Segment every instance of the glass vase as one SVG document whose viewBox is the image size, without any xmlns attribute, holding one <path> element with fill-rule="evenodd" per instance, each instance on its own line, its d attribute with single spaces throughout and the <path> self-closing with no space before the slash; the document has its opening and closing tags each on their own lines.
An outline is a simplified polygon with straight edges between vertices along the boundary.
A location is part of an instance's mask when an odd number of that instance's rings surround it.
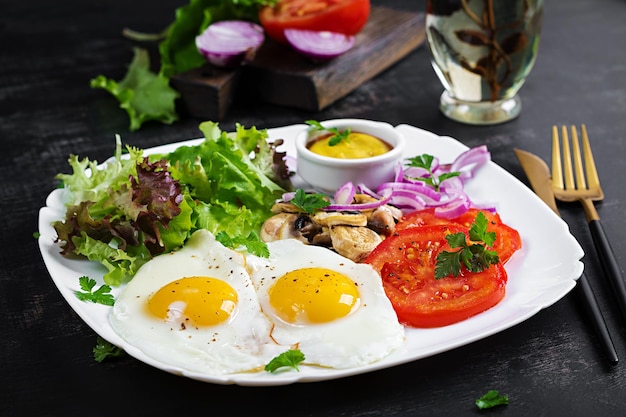
<svg viewBox="0 0 626 417">
<path fill-rule="evenodd" d="M 521 112 L 521 100 L 518 94 L 536 60 L 540 37 L 543 9 L 543 0 L 428 0 L 426 14 L 426 34 L 433 67 L 445 90 L 440 98 L 440 110 L 452 120 L 470 124 L 497 124 L 516 118 Z"/>
</svg>

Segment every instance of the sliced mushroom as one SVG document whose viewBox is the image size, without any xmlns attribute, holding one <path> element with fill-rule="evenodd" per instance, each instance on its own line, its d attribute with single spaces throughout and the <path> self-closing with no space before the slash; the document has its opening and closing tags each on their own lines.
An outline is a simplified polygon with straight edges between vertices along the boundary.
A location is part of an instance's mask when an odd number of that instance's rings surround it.
<svg viewBox="0 0 626 417">
<path fill-rule="evenodd" d="M 311 217 L 305 214 L 299 214 L 296 219 L 292 226 L 293 233 L 297 233 L 303 237 L 309 244 L 313 241 L 316 236 L 322 233 L 323 228 L 317 223 L 312 220 Z"/>
<path fill-rule="evenodd" d="M 335 226 L 330 229 L 330 235 L 333 247 L 339 254 L 356 262 L 362 262 L 381 241 L 382 243 L 382 238 L 374 231 L 366 227 L 339 226 Z"/>
<path fill-rule="evenodd" d="M 265 221 L 261 229 L 260 236 L 262 241 L 267 242 L 284 239 L 294 238 L 306 243 L 311 243 L 317 234 L 322 233 L 322 227 L 311 220 L 309 215 L 289 213 L 278 213 Z"/>
<path fill-rule="evenodd" d="M 301 211 L 298 207 L 291 203 L 287 202 L 279 201 L 274 204 L 271 209 L 271 212 L 276 213 L 298 213 Z"/>
<path fill-rule="evenodd" d="M 368 218 L 368 227 L 381 234 L 388 236 L 392 234 L 395 230 L 396 225 L 403 213 L 398 209 L 392 206 L 387 205 L 383 205 L 372 211 Z"/>
<path fill-rule="evenodd" d="M 269 242 L 294 237 L 290 235 L 291 226 L 296 220 L 298 216 L 296 214 L 286 213 L 280 213 L 268 218 L 263 224 L 260 233 L 261 240 L 265 242 Z"/>
<path fill-rule="evenodd" d="M 310 243 L 317 246 L 332 247 L 332 241 L 330 235 L 330 229 L 326 227 L 323 227 L 320 233 L 314 235 Z"/>
<path fill-rule="evenodd" d="M 323 226 L 330 227 L 338 225 L 359 226 L 367 226 L 367 216 L 360 212 L 348 212 L 332 211 L 328 212 L 320 211 L 311 216 L 313 221 Z"/>
<path fill-rule="evenodd" d="M 356 194 L 353 199 L 356 204 L 370 203 L 378 201 L 376 198 L 366 194 Z"/>
</svg>

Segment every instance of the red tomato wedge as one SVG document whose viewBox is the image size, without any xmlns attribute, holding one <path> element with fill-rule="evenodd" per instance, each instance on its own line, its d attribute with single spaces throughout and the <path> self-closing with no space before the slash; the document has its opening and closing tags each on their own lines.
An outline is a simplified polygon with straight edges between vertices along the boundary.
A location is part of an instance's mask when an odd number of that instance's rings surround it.
<svg viewBox="0 0 626 417">
<path fill-rule="evenodd" d="M 473 210 L 455 220 L 449 220 L 436 217 L 432 211 L 427 210 L 413 213 L 400 222 L 394 234 L 386 239 L 374 249 L 365 262 L 371 264 L 381 275 L 385 291 L 393 306 L 401 323 L 410 327 L 427 328 L 440 327 L 459 322 L 482 312 L 498 304 L 504 296 L 506 291 L 507 275 L 504 264 L 521 245 L 521 240 L 517 231 L 503 224 L 498 215 L 485 212 L 490 224 L 488 229 L 496 232 L 496 242 L 493 249 L 499 253 L 500 262 L 479 273 L 472 273 L 461 267 L 461 274 L 457 277 L 450 276 L 437 280 L 434 276 L 437 255 L 442 251 L 455 251 L 447 244 L 446 235 L 461 232 L 467 235 L 477 211 Z"/>
<path fill-rule="evenodd" d="M 318 31 L 326 31 L 350 35 L 356 35 L 366 25 L 370 12 L 370 0 L 279 0 L 274 7 L 267 6 L 260 9 L 259 14 L 259 19 L 267 35 L 278 42 L 287 43 L 284 33 L 284 29 L 296 29 Z"/>
</svg>

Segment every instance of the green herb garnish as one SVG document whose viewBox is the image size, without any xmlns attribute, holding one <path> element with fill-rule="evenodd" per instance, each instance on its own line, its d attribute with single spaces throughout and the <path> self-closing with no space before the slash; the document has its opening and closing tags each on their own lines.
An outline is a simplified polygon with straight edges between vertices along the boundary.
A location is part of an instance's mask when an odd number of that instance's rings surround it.
<svg viewBox="0 0 626 417">
<path fill-rule="evenodd" d="M 220 231 L 215 236 L 216 240 L 225 246 L 234 249 L 241 246 L 245 246 L 249 253 L 265 258 L 269 257 L 269 250 L 266 243 L 262 241 L 257 233 L 253 231 L 246 237 L 241 236 L 231 237 L 225 231 Z"/>
<path fill-rule="evenodd" d="M 307 193 L 301 189 L 297 189 L 293 198 L 290 202 L 298 208 L 304 213 L 311 214 L 318 210 L 328 206 L 330 203 L 323 194 L 313 194 Z"/>
<path fill-rule="evenodd" d="M 347 128 L 341 132 L 338 128 L 327 128 L 323 126 L 320 122 L 313 120 L 309 120 L 305 122 L 311 126 L 315 128 L 315 130 L 322 131 L 326 131 L 330 132 L 333 136 L 329 139 L 329 146 L 335 146 L 344 141 L 349 142 L 349 136 L 351 132 L 351 128 Z"/>
<path fill-rule="evenodd" d="M 423 154 L 408 159 L 407 166 L 421 168 L 428 171 L 428 176 L 420 177 L 414 177 L 414 179 L 425 183 L 425 184 L 433 186 L 438 191 L 441 183 L 446 179 L 459 176 L 461 173 L 456 171 L 443 173 L 437 176 L 432 172 L 432 164 L 434 160 L 434 156 L 427 154 Z"/>
<path fill-rule="evenodd" d="M 265 367 L 265 371 L 273 373 L 281 368 L 285 367 L 289 367 L 299 371 L 298 365 L 304 361 L 305 357 L 303 353 L 299 350 L 295 349 L 291 349 L 282 353 L 271 360 Z"/>
<path fill-rule="evenodd" d="M 79 277 L 80 288 L 84 291 L 75 291 L 74 293 L 79 300 L 101 304 L 109 306 L 114 305 L 114 295 L 110 294 L 111 288 L 109 285 L 104 284 L 102 285 L 94 291 L 96 281 L 86 276 Z"/>
<path fill-rule="evenodd" d="M 490 390 L 481 397 L 475 401 L 476 405 L 479 409 L 484 409 L 493 407 L 499 405 L 506 405 L 510 402 L 507 395 L 502 395 L 496 390 Z"/>
<path fill-rule="evenodd" d="M 102 338 L 98 337 L 96 346 L 93 349 L 93 354 L 94 358 L 97 362 L 101 362 L 108 358 L 113 358 L 120 357 L 124 355 L 124 350 L 116 346 Z"/>
<path fill-rule="evenodd" d="M 449 275 L 458 276 L 463 265 L 471 272 L 477 273 L 483 271 L 493 264 L 497 264 L 499 260 L 498 254 L 494 251 L 487 249 L 487 246 L 492 246 L 496 238 L 495 232 L 487 232 L 488 221 L 485 215 L 480 211 L 471 226 L 469 232 L 469 238 L 472 243 L 467 243 L 465 234 L 461 232 L 448 235 L 446 239 L 449 245 L 453 248 L 461 248 L 455 252 L 443 251 L 437 255 L 435 270 L 435 278 L 440 279 Z"/>
</svg>

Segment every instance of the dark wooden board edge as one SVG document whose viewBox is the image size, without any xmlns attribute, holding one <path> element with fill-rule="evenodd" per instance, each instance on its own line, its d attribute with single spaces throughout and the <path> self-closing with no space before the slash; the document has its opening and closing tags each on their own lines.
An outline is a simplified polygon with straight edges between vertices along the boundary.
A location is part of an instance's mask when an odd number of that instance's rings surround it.
<svg viewBox="0 0 626 417">
<path fill-rule="evenodd" d="M 224 118 L 234 99 L 241 75 L 241 70 L 225 70 L 216 68 L 208 64 L 204 66 L 184 73 L 175 75 L 171 79 L 172 87 L 176 89 L 181 95 L 181 103 L 184 110 L 193 116 L 204 118 L 209 120 L 218 121 Z"/>
</svg>

